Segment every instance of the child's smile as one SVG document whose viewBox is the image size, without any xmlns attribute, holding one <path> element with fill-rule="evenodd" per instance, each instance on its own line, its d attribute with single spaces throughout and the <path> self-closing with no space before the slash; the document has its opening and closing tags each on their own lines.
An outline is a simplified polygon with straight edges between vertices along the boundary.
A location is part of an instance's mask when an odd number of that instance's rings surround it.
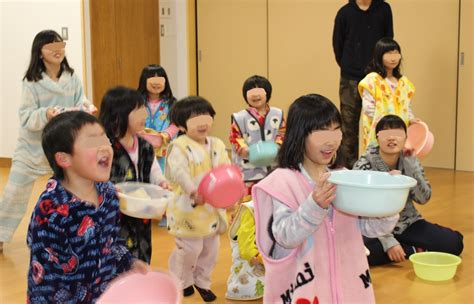
<svg viewBox="0 0 474 304">
<path fill-rule="evenodd" d="M 335 149 L 325 149 L 320 151 L 321 154 L 323 159 L 326 160 L 330 160 L 333 156 L 336 151 Z"/>
<path fill-rule="evenodd" d="M 159 94 L 163 92 L 165 88 L 166 79 L 164 77 L 160 77 L 157 76 L 153 77 L 148 78 L 146 84 L 148 93 L 155 94 Z"/>
<path fill-rule="evenodd" d="M 205 115 L 201 115 L 193 116 L 187 120 L 186 124 L 187 126 L 186 130 L 186 134 L 192 139 L 200 143 L 204 144 L 206 141 L 206 137 L 207 137 L 213 122 L 213 118 L 207 114 L 203 114 Z"/>
<path fill-rule="evenodd" d="M 252 89 L 247 91 L 247 101 L 250 106 L 257 109 L 261 109 L 265 107 L 267 100 L 266 95 L 266 91 L 262 88 L 254 88 Z"/>
<path fill-rule="evenodd" d="M 316 164 L 321 165 L 328 165 L 331 161 L 333 157 L 336 153 L 341 143 L 342 133 L 338 124 L 333 123 L 328 129 L 314 131 L 308 135 L 305 141 L 305 157 L 310 160 Z"/>
<path fill-rule="evenodd" d="M 102 128 L 99 124 L 88 124 L 83 127 L 78 134 L 74 146 L 73 152 L 69 156 L 70 160 L 68 168 L 69 173 L 94 182 L 107 181 L 110 177 L 111 165 L 112 167 L 113 152 L 110 141 L 105 134 Z"/>
<path fill-rule="evenodd" d="M 382 152 L 391 154 L 394 153 L 398 153 L 404 148 L 406 138 L 406 134 L 404 130 L 400 129 L 390 129 L 384 130 L 378 132 L 377 136 L 377 140 L 379 144 L 380 149 Z"/>
<path fill-rule="evenodd" d="M 102 158 L 101 156 L 98 162 L 98 165 L 103 168 L 106 169 L 110 169 L 111 167 L 112 162 L 111 161 L 111 157 L 109 156 L 103 156 Z"/>
</svg>

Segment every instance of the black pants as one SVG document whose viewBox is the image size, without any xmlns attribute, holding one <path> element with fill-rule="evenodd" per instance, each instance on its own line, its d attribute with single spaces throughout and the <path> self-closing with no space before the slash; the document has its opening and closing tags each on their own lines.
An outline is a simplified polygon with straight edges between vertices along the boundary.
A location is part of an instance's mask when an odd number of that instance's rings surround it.
<svg viewBox="0 0 474 304">
<path fill-rule="evenodd" d="M 406 257 L 408 257 L 415 252 L 414 247 L 429 251 L 435 251 L 449 253 L 456 255 L 460 255 L 463 249 L 463 235 L 460 233 L 449 228 L 428 222 L 424 219 L 417 221 L 410 226 L 401 234 L 395 234 L 394 236 L 398 241 L 406 253 Z M 368 261 L 371 266 L 387 264 L 391 263 L 391 261 L 377 238 L 368 238 L 364 237 L 365 246 L 370 250 L 370 254 L 368 257 Z"/>
<path fill-rule="evenodd" d="M 152 242 L 151 238 L 152 234 L 151 227 L 151 220 L 147 219 L 141 219 L 128 216 L 124 214 L 121 214 L 120 222 L 121 226 L 120 235 L 125 241 L 127 247 L 133 256 L 149 264 L 150 264 L 151 260 L 152 250 Z"/>
<path fill-rule="evenodd" d="M 353 80 L 345 79 L 341 77 L 340 82 L 339 94 L 340 96 L 340 107 L 342 119 L 342 125 L 341 127 L 343 135 L 341 150 L 343 154 L 342 158 L 346 167 L 351 169 L 353 165 L 358 159 L 359 141 L 359 124 L 362 105 L 362 101 L 358 89 L 358 80 Z"/>
</svg>

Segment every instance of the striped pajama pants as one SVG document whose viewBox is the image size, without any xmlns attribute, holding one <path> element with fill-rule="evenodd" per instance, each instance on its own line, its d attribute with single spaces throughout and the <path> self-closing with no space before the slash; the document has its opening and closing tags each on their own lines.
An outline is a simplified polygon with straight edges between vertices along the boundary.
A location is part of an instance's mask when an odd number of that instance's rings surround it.
<svg viewBox="0 0 474 304">
<path fill-rule="evenodd" d="M 0 242 L 5 242 L 10 241 L 14 233 L 21 221 L 25 213 L 32 191 L 36 179 L 47 174 L 51 174 L 50 170 L 42 170 L 34 169 L 22 162 L 14 160 L 11 168 L 7 183 L 0 198 Z"/>
</svg>

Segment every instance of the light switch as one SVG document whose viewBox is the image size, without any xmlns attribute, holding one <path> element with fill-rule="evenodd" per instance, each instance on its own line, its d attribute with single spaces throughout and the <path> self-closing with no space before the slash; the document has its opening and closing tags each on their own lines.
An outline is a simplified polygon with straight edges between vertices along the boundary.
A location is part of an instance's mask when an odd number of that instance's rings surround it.
<svg viewBox="0 0 474 304">
<path fill-rule="evenodd" d="M 68 27 L 62 27 L 61 30 L 61 35 L 63 40 L 68 40 Z"/>
</svg>

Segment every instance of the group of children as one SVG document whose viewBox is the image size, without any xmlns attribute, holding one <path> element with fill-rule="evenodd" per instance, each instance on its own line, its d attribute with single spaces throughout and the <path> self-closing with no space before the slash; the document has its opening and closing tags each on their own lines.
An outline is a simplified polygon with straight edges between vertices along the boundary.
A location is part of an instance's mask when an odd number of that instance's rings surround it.
<svg viewBox="0 0 474 304">
<path fill-rule="evenodd" d="M 211 290 L 210 275 L 217 262 L 220 234 L 229 231 L 233 260 L 226 298 L 238 300 L 264 298 L 264 303 L 324 303 L 333 302 L 370 303 L 375 301 L 368 266 L 401 261 L 416 251 L 431 250 L 461 254 L 463 246 L 461 233 L 423 220 L 412 202 L 426 203 L 431 195 L 431 188 L 413 151 L 404 149 L 407 124 L 414 121 L 410 106 L 414 88 L 410 81 L 400 73 L 401 49 L 394 40 L 385 38 L 377 43 L 369 74 L 358 84 L 363 103 L 364 141 L 368 151 L 355 164 L 354 169 L 383 171 L 411 176 L 417 180 L 400 215 L 380 218 L 352 217 L 333 208 L 336 186 L 327 181 L 331 171 L 344 168 L 341 153 L 341 116 L 335 105 L 325 97 L 315 94 L 301 96 L 290 105 L 286 122 L 282 110 L 269 106 L 272 90 L 270 82 L 262 76 L 252 76 L 243 83 L 243 97 L 249 107 L 232 115 L 229 141 L 232 146 L 232 162 L 241 167 L 248 194 L 238 205 L 229 226 L 227 211 L 207 204 L 197 190 L 200 180 L 211 168 L 231 162 L 223 142 L 209 135 L 215 114 L 212 104 L 200 97 L 188 97 L 176 102 L 165 70 L 156 64 L 143 68 L 137 90 L 121 87 L 112 88 L 103 96 L 99 119 L 82 111 L 56 112 L 54 106 L 75 107 L 86 102 L 79 82 L 64 55 L 65 44 L 57 33 L 43 30 L 34 38 L 30 67 L 25 75 L 23 101 L 20 111 L 22 127 L 10 175 L 0 206 L 1 224 L 0 241 L 8 241 L 22 217 L 35 179 L 49 172 L 48 162 L 53 173 L 32 214 L 27 241 L 31 251 L 30 268 L 28 275 L 28 302 L 33 303 L 87 303 L 96 301 L 112 279 L 127 271 L 147 272 L 151 257 L 151 221 L 130 217 L 119 212 L 116 183 L 130 181 L 156 184 L 175 193 L 175 199 L 167 207 L 167 229 L 175 238 L 176 245 L 169 259 L 169 269 L 181 280 L 184 296 L 190 296 L 197 290 L 205 302 L 214 301 L 217 297 Z M 280 146 L 276 166 L 256 166 L 249 162 L 249 146 L 262 141 L 272 141 Z M 140 137 L 146 126 L 160 133 L 163 144 L 158 148 Z M 367 260 L 364 245 L 371 251 Z"/>
</svg>

